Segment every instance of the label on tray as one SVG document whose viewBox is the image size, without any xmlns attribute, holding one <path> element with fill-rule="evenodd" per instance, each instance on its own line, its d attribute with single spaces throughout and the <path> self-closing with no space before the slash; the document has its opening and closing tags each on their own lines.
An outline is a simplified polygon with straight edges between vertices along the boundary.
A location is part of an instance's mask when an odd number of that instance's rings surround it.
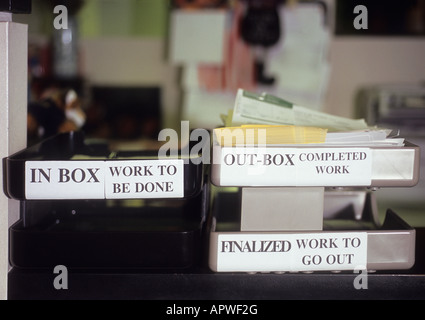
<svg viewBox="0 0 425 320">
<path fill-rule="evenodd" d="M 326 233 L 256 233 L 222 234 L 218 235 L 217 254 L 217 272 L 248 272 L 323 271 L 365 269 L 367 265 L 367 232 L 328 232 Z"/>
<path fill-rule="evenodd" d="M 25 165 L 25 191 L 27 199 L 121 199 L 144 198 L 180 198 L 184 196 L 184 164 L 182 159 L 172 159 L 170 160 L 130 160 L 108 161 L 27 161 Z"/>
</svg>

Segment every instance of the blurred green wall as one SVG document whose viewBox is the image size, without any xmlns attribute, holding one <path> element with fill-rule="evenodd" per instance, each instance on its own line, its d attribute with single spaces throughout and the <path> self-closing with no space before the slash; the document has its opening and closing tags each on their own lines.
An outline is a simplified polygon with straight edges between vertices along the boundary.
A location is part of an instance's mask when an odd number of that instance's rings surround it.
<svg viewBox="0 0 425 320">
<path fill-rule="evenodd" d="M 127 37 L 166 37 L 169 5 L 169 0 L 85 0 L 84 5 L 78 14 L 80 34 L 80 38 L 97 37 L 108 37 L 112 36 Z M 53 27 L 54 14 L 53 13 L 53 7 L 47 0 L 32 0 L 33 9 L 31 15 L 14 15 L 14 21 L 24 23 L 29 25 L 29 34 L 34 34 L 49 35 Z"/>
<path fill-rule="evenodd" d="M 87 0 L 79 15 L 79 20 L 81 37 L 118 36 L 162 37 L 166 35 L 169 0 Z"/>
</svg>

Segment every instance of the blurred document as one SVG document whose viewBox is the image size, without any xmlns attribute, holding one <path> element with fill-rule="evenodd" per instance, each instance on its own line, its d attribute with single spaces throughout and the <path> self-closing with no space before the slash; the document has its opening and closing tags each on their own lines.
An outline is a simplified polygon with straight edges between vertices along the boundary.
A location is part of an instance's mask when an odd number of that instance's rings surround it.
<svg viewBox="0 0 425 320">
<path fill-rule="evenodd" d="M 226 21 L 226 10 L 173 10 L 171 14 L 170 39 L 170 59 L 172 63 L 177 64 L 203 63 L 222 64 L 224 60 L 224 52 Z"/>
</svg>

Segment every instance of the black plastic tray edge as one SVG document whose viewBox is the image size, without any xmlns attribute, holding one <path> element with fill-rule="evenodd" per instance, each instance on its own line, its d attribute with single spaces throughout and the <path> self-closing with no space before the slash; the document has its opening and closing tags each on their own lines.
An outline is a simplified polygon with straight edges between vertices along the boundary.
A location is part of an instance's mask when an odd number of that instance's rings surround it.
<svg viewBox="0 0 425 320">
<path fill-rule="evenodd" d="M 3 171 L 3 189 L 4 193 L 8 198 L 18 200 L 27 200 L 25 194 L 25 162 L 33 157 L 43 155 L 49 157 L 49 160 L 67 160 L 73 155 L 82 150 L 89 151 L 84 143 L 84 135 L 80 132 L 70 132 L 61 134 L 55 136 L 28 148 L 22 150 L 2 159 Z M 197 164 L 190 161 L 184 164 L 184 194 L 183 198 L 191 198 L 199 194 L 202 188 L 204 176 L 204 166 L 202 162 Z M 143 156 L 143 149 L 139 152 Z"/>
</svg>

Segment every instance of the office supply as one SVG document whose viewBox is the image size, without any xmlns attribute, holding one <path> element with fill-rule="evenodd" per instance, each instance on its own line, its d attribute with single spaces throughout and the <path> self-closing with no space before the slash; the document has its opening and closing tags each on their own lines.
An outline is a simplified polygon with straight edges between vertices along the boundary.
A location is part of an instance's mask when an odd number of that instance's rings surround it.
<svg viewBox="0 0 425 320">
<path fill-rule="evenodd" d="M 211 208 L 209 266 L 215 272 L 301 272 L 382 269 L 410 269 L 415 262 L 415 230 L 389 209 L 383 224 L 379 221 L 375 197 L 370 190 L 382 187 L 408 187 L 416 185 L 419 179 L 420 151 L 418 147 L 399 137 L 391 130 L 368 127 L 363 119 L 354 120 L 336 117 L 295 105 L 277 97 L 266 94 L 260 95 L 239 90 L 236 99 L 232 120 L 242 122 L 242 127 L 222 127 L 214 130 L 213 147 L 213 162 L 211 166 L 211 181 L 217 187 Z M 236 191 L 228 192 L 222 187 L 236 187 Z M 287 123 L 281 127 L 275 123 Z"/>
<path fill-rule="evenodd" d="M 273 95 L 266 93 L 261 94 L 241 89 L 238 89 L 231 120 L 228 119 L 233 126 L 244 124 L 285 124 L 301 126 L 311 126 L 325 128 L 331 131 L 341 131 L 360 130 L 369 129 L 364 119 L 351 119 L 332 115 L 301 106 L 295 104 Z"/>
<path fill-rule="evenodd" d="M 5 193 L 11 198 L 22 200 L 64 199 L 106 199 L 185 198 L 193 196 L 200 192 L 202 185 L 203 165 L 178 156 L 164 159 L 158 158 L 157 150 L 145 151 L 119 151 L 103 150 L 99 152 L 93 149 L 89 144 L 85 144 L 82 133 L 70 133 L 56 136 L 37 145 L 20 151 L 4 160 L 6 179 Z"/>
<path fill-rule="evenodd" d="M 38 144 L 20 151 L 4 159 L 5 193 L 10 197 L 20 201 L 20 219 L 9 228 L 11 266 L 18 268 L 50 268 L 65 264 L 67 268 L 130 268 L 139 270 L 156 269 L 181 271 L 198 268 L 202 257 L 202 243 L 209 189 L 202 162 L 189 161 L 187 157 L 181 155 L 165 159 L 158 157 L 158 150 L 112 151 L 107 143 L 91 142 L 80 132 L 71 132 L 57 135 Z"/>
<path fill-rule="evenodd" d="M 418 147 L 407 142 L 403 147 L 383 146 L 327 146 L 276 146 L 269 147 L 259 146 L 243 147 L 222 147 L 217 144 L 213 145 L 213 162 L 211 166 L 211 178 L 214 184 L 221 186 L 346 186 L 357 187 L 414 186 L 419 180 L 419 165 L 420 151 Z"/>
<path fill-rule="evenodd" d="M 273 145 L 296 144 L 324 143 L 326 139 L 326 134 L 327 130 L 319 128 L 284 125 L 244 125 L 236 127 L 226 127 L 213 129 L 214 139 L 221 146 L 237 146 L 259 145 L 268 146 Z"/>
<path fill-rule="evenodd" d="M 355 110 L 358 117 L 364 117 L 368 123 L 375 126 L 384 127 L 397 130 L 405 139 L 419 147 L 421 152 L 420 167 L 421 173 L 425 168 L 425 98 L 425 86 L 421 83 L 400 83 L 396 82 L 371 85 L 360 88 L 357 92 L 355 100 Z M 418 212 L 419 217 L 424 203 L 425 185 L 425 179 L 423 173 L 419 178 L 418 184 L 411 188 L 387 188 L 380 190 L 378 200 L 382 202 L 391 203 L 395 207 L 408 207 Z"/>
<path fill-rule="evenodd" d="M 64 265 L 68 268 L 105 269 L 112 269 L 155 270 L 194 270 L 200 267 L 202 255 L 203 228 L 207 213 L 203 209 L 207 200 L 208 186 L 205 184 L 206 189 L 190 200 L 146 200 L 142 202 L 135 202 L 124 200 L 114 203 L 103 200 L 53 200 L 49 201 L 29 200 L 21 202 L 21 219 L 11 226 L 9 231 L 10 245 L 10 264 L 16 268 L 40 268 L 53 270 L 56 265 Z"/>
<path fill-rule="evenodd" d="M 234 208 L 240 208 L 240 199 L 238 193 L 222 190 L 218 194 L 213 205 L 213 213 L 210 225 L 210 242 L 209 265 L 212 270 L 218 272 L 273 272 L 277 273 L 322 271 L 410 269 L 413 265 L 415 260 L 415 230 L 407 224 L 392 211 L 388 210 L 384 224 L 380 223 L 377 215 L 375 199 L 373 193 L 368 192 L 359 194 L 351 192 L 351 198 L 343 209 L 329 212 L 323 219 L 323 231 L 263 231 L 241 231 L 240 212 Z M 353 205 L 363 204 L 360 216 L 354 217 Z M 324 206 L 332 206 L 332 201 L 325 196 Z M 344 192 L 344 198 L 348 195 Z M 261 215 L 259 211 L 259 220 Z"/>
<path fill-rule="evenodd" d="M 359 130 L 336 132 L 330 132 L 326 129 L 322 128 L 307 126 L 283 125 L 256 125 L 244 125 L 233 127 L 227 126 L 213 129 L 214 139 L 222 146 L 247 146 L 251 145 L 264 146 L 276 146 L 312 144 L 323 146 L 369 146 L 373 147 L 386 146 L 404 146 L 404 139 L 389 129 L 384 129 L 374 128 Z"/>
</svg>

